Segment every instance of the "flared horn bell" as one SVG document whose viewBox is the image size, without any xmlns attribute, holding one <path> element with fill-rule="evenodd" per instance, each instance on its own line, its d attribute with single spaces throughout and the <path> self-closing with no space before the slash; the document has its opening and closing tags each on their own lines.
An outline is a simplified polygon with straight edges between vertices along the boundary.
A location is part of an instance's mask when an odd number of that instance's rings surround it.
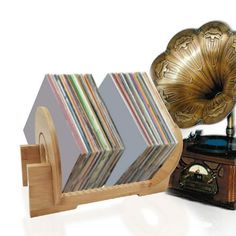
<svg viewBox="0 0 236 236">
<path fill-rule="evenodd" d="M 180 32 L 173 37 L 169 43 L 165 52 L 158 56 L 153 62 L 151 68 L 151 75 L 154 82 L 173 119 L 180 128 L 187 128 L 199 124 L 212 124 L 220 121 L 226 117 L 232 110 L 234 106 L 236 93 L 236 33 L 232 32 L 226 24 L 214 21 L 208 23 L 197 29 L 188 29 Z"/>
</svg>

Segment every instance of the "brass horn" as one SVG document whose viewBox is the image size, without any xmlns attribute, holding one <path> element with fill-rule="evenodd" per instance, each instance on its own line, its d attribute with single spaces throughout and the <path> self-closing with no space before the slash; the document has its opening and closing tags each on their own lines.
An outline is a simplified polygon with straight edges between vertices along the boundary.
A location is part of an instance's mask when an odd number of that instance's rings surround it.
<svg viewBox="0 0 236 236">
<path fill-rule="evenodd" d="M 175 35 L 170 41 L 165 52 L 158 56 L 153 62 L 151 68 L 151 76 L 157 88 L 173 119 L 181 129 L 193 126 L 197 124 L 210 124 L 218 122 L 228 116 L 228 125 L 227 127 L 229 135 L 233 136 L 233 119 L 230 114 L 234 107 L 236 92 L 236 33 L 232 31 L 225 23 L 216 21 L 207 23 L 198 29 L 190 29 L 184 30 Z"/>
</svg>

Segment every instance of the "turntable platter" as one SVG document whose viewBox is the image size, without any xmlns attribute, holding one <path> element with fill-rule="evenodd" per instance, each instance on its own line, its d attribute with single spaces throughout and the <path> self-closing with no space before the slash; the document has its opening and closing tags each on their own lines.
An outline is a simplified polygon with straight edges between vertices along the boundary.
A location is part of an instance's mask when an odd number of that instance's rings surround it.
<svg viewBox="0 0 236 236">
<path fill-rule="evenodd" d="M 205 136 L 201 136 L 194 140 L 194 142 L 189 142 L 187 146 L 187 150 L 193 152 L 203 154 L 209 154 L 219 156 L 223 156 L 228 155 L 228 157 L 232 156 L 236 154 L 236 139 L 234 138 L 229 138 L 225 136 L 217 135 L 207 135 Z"/>
</svg>

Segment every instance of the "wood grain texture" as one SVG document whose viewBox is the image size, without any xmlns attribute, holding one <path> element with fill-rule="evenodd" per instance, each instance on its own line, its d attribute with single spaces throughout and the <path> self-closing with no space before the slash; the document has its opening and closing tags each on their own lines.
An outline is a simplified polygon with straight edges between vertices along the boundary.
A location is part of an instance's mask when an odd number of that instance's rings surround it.
<svg viewBox="0 0 236 236">
<path fill-rule="evenodd" d="M 57 142 L 56 133 L 50 113 L 46 107 L 39 107 L 36 113 L 36 139 L 38 143 L 36 146 L 22 146 L 22 161 L 26 158 L 25 156 L 26 150 L 33 148 L 38 150 L 40 157 L 36 160 L 41 163 L 33 164 L 26 163 L 28 172 L 30 211 L 30 215 L 33 217 L 76 208 L 78 205 L 98 201 L 136 194 L 140 196 L 164 191 L 167 189 L 170 176 L 177 165 L 182 151 L 182 137 L 181 132 L 177 125 L 173 124 L 174 129 L 178 142 L 177 146 L 165 162 L 150 180 L 112 186 L 72 192 L 66 193 L 61 193 L 61 172 L 59 148 Z M 167 112 L 165 107 L 163 107 L 165 113 Z"/>
<path fill-rule="evenodd" d="M 51 115 L 47 108 L 43 107 L 39 107 L 36 112 L 35 127 L 35 139 L 37 143 L 41 146 L 40 150 L 45 150 L 39 155 L 45 155 L 41 160 L 50 163 L 52 170 L 52 175 L 53 193 L 55 202 L 58 203 L 60 200 L 61 188 L 62 190 L 61 184 L 62 186 L 61 179 L 62 179 L 61 174 L 61 166 L 59 149 L 57 139 L 56 132 Z"/>
<path fill-rule="evenodd" d="M 169 186 L 171 193 L 173 189 L 173 191 L 176 195 L 181 196 L 208 203 L 215 205 L 221 206 L 226 208 L 235 209 L 236 205 L 236 158 L 227 159 L 227 156 L 223 157 L 217 157 L 213 155 L 206 155 L 192 152 L 187 150 L 188 142 L 184 140 L 183 152 L 180 159 L 179 163 L 170 178 Z M 181 187 L 180 181 L 181 173 L 192 164 L 199 164 L 206 167 L 210 169 L 215 176 L 218 189 L 216 193 L 212 195 L 199 193 L 198 191 L 189 191 Z"/>
<path fill-rule="evenodd" d="M 37 145 L 22 145 L 20 146 L 21 156 L 22 174 L 22 178 L 23 186 L 27 186 L 27 165 L 30 164 L 36 163 L 40 163 L 40 158 L 39 145 L 35 144 Z"/>
</svg>

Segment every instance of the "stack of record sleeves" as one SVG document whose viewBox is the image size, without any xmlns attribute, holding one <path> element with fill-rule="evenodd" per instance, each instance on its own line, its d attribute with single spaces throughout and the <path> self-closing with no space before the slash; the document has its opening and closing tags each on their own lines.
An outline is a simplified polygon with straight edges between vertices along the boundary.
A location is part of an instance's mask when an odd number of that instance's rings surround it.
<svg viewBox="0 0 236 236">
<path fill-rule="evenodd" d="M 135 182 L 150 179 L 156 172 L 172 152 L 177 142 L 176 138 L 171 130 L 174 129 L 172 120 L 152 81 L 148 77 L 146 73 L 121 73 L 117 74 L 108 74 L 98 89 L 91 74 L 81 75 L 76 74 L 64 75 L 54 75 L 50 74 L 46 75 L 38 94 L 25 126 L 24 131 L 26 137 L 29 144 L 35 144 L 34 130 L 35 114 L 37 107 L 44 106 L 48 108 L 50 112 L 55 126 L 60 153 L 61 162 L 62 184 L 62 191 L 67 192 L 125 183 Z"/>
<path fill-rule="evenodd" d="M 120 73 L 118 74 L 108 74 L 102 83 L 99 90 L 102 97 L 120 134 L 125 146 L 125 150 L 111 174 L 107 182 L 108 185 L 135 182 L 150 179 L 153 175 L 160 167 L 173 150 L 177 142 L 177 141 L 174 135 L 171 131 L 173 122 L 160 97 L 153 83 L 148 77 L 146 73 Z"/>
<path fill-rule="evenodd" d="M 109 114 L 102 101 L 94 81 L 91 75 L 46 75 L 24 130 L 28 141 L 34 143 L 34 137 L 32 135 L 35 111 L 38 106 L 46 106 L 52 114 L 52 117 L 55 124 L 58 140 L 61 158 L 62 178 L 63 191 L 66 192 L 103 186 L 112 170 L 122 153 L 124 148 L 122 142 Z"/>
</svg>

